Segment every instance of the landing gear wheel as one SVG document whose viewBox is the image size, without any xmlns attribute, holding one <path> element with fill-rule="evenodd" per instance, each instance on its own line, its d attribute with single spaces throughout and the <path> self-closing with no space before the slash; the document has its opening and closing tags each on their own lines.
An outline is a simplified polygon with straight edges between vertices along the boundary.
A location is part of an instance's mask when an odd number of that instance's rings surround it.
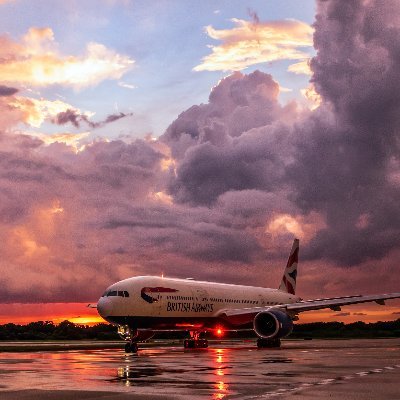
<svg viewBox="0 0 400 400">
<path fill-rule="evenodd" d="M 201 348 L 208 348 L 208 341 L 205 339 L 200 339 L 196 342 L 198 342 L 198 347 Z"/>
<path fill-rule="evenodd" d="M 257 341 L 257 347 L 260 348 L 278 348 L 281 346 L 281 342 L 280 339 L 265 339 L 259 338 Z"/>
<path fill-rule="evenodd" d="M 133 343 L 127 342 L 125 345 L 125 352 L 128 353 L 137 353 L 138 351 L 138 347 L 137 343 Z"/>
</svg>

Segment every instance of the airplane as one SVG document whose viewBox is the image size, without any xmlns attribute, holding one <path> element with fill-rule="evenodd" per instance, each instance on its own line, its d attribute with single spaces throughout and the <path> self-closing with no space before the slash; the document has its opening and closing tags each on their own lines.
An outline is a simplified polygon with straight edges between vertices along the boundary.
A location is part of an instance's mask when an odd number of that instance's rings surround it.
<svg viewBox="0 0 400 400">
<path fill-rule="evenodd" d="M 184 349 L 209 347 L 207 340 L 199 337 L 201 333 L 210 331 L 219 334 L 225 331 L 253 330 L 258 336 L 257 344 L 259 348 L 281 346 L 281 339 L 292 333 L 293 321 L 298 320 L 298 314 L 302 312 L 328 308 L 335 311 L 340 311 L 342 306 L 373 301 L 383 306 L 386 300 L 400 298 L 400 293 L 373 295 L 356 295 L 308 300 L 304 301 L 296 293 L 296 284 L 299 248 L 299 238 L 294 240 L 279 288 L 277 289 L 229 284 L 152 276 L 141 276 L 124 279 L 109 286 L 96 304 L 88 307 L 97 308 L 99 315 L 108 322 L 118 326 L 118 334 L 127 342 L 124 350 L 128 353 L 137 353 L 139 343 L 149 339 L 159 332 L 172 331 L 189 331 L 190 339 L 184 339 Z"/>
</svg>

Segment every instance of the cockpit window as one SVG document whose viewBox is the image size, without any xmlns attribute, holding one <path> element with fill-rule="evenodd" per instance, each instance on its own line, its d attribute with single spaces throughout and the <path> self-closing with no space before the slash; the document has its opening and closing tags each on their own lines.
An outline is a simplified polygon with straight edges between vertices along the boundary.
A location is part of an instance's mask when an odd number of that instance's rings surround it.
<svg viewBox="0 0 400 400">
<path fill-rule="evenodd" d="M 109 297 L 113 296 L 124 297 L 129 297 L 129 292 L 127 291 L 107 291 L 101 296 L 104 297 Z"/>
</svg>

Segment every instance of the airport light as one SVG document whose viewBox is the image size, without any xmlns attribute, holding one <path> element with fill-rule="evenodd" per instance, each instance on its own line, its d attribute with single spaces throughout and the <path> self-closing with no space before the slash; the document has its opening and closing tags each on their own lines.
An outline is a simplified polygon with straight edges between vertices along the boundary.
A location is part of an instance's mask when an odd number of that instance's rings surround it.
<svg viewBox="0 0 400 400">
<path fill-rule="evenodd" d="M 224 334 L 224 332 L 222 328 L 221 327 L 217 327 L 216 330 L 216 334 L 218 337 L 222 337 Z"/>
</svg>

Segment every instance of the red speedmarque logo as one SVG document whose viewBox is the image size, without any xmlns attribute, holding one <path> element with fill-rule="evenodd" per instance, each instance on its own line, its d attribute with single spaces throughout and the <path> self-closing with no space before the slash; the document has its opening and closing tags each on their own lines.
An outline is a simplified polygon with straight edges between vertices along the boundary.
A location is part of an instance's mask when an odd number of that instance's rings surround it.
<svg viewBox="0 0 400 400">
<path fill-rule="evenodd" d="M 178 292 L 178 290 L 176 289 L 167 288 L 163 287 L 145 287 L 141 289 L 141 296 L 145 301 L 149 303 L 153 303 L 158 301 L 158 299 L 151 296 L 149 293 L 171 293 Z"/>
</svg>

